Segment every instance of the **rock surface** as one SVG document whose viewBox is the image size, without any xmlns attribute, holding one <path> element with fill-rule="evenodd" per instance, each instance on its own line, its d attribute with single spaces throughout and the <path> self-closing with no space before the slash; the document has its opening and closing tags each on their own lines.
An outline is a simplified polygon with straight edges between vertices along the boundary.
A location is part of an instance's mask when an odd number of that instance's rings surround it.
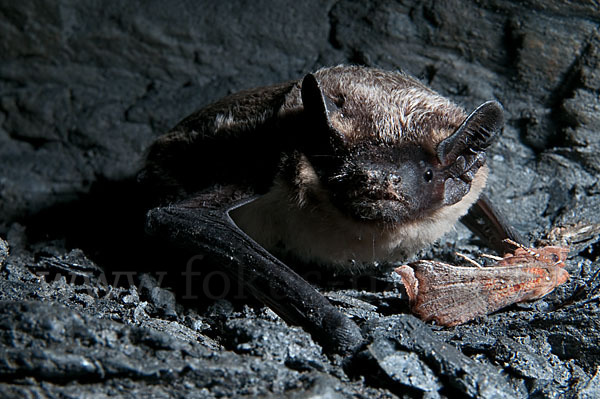
<svg viewBox="0 0 600 399">
<path fill-rule="evenodd" d="M 78 398 L 83 397 L 325 397 L 565 397 L 590 398 L 600 396 L 600 274 L 600 157 L 600 10 L 595 2 L 528 1 L 393 1 L 256 1 L 251 8 L 240 2 L 99 2 L 27 0 L 0 4 L 0 234 L 0 390 L 0 397 Z M 143 209 L 134 181 L 147 144 L 190 112 L 226 94 L 246 88 L 297 78 L 321 66 L 355 62 L 390 69 L 402 68 L 470 110 L 488 99 L 498 99 L 505 107 L 507 124 L 502 139 L 490 150 L 488 196 L 532 242 L 569 243 L 574 248 L 566 267 L 573 278 L 541 301 L 516 306 L 462 326 L 445 328 L 427 325 L 409 315 L 397 280 L 386 278 L 327 291 L 328 298 L 359 323 L 370 342 L 353 360 L 326 355 L 305 331 L 288 325 L 252 300 L 212 264 L 200 269 L 201 259 L 174 253 L 143 237 Z M 485 248 L 462 227 L 421 256 L 451 260 L 455 250 L 472 254 Z M 181 274 L 196 273 L 193 287 Z"/>
</svg>

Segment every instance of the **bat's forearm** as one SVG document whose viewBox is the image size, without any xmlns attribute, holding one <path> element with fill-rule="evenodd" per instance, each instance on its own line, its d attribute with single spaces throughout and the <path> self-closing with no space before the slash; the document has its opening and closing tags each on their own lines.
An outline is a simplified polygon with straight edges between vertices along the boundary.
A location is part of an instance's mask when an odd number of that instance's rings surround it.
<svg viewBox="0 0 600 399">
<path fill-rule="evenodd" d="M 147 229 L 150 234 L 166 238 L 174 244 L 190 250 L 206 252 L 249 290 L 258 299 L 269 306 L 287 322 L 302 326 L 310 332 L 329 350 L 342 353 L 353 351 L 363 342 L 359 328 L 295 272 L 246 236 L 240 230 L 231 228 L 228 216 L 220 211 L 171 206 L 151 210 L 148 214 Z"/>
</svg>

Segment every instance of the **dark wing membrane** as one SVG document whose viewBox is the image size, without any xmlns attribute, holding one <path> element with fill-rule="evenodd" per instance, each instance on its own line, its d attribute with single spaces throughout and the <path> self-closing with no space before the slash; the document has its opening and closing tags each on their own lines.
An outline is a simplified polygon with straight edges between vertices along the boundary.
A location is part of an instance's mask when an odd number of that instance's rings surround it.
<svg viewBox="0 0 600 399">
<path fill-rule="evenodd" d="M 147 230 L 149 234 L 165 239 L 172 244 L 194 252 L 201 252 L 212 261 L 223 266 L 225 270 L 240 282 L 258 299 L 267 305 L 289 323 L 300 325 L 312 334 L 329 350 L 340 352 L 351 352 L 362 343 L 362 336 L 356 324 L 342 314 L 324 297 L 300 276 L 254 241 L 238 228 L 229 216 L 229 211 L 250 201 L 254 198 L 251 191 L 244 192 L 235 187 L 224 187 L 217 193 L 212 191 L 178 204 L 153 209 L 148 213 Z"/>
<path fill-rule="evenodd" d="M 501 212 L 492 205 L 486 196 L 482 195 L 474 205 L 470 208 L 468 213 L 460 221 L 482 239 L 493 249 L 502 254 L 515 248 L 506 243 L 504 239 L 510 239 L 524 245 L 528 243 L 516 230 L 515 232 Z"/>
<path fill-rule="evenodd" d="M 168 133 L 158 138 L 149 148 L 144 168 L 140 175 L 140 179 L 150 196 L 160 199 L 164 203 L 183 197 L 215 183 L 243 183 L 266 189 L 271 182 L 280 157 L 279 147 L 283 146 L 284 138 L 278 131 L 278 113 L 288 94 L 298 82 L 288 82 L 282 84 L 240 92 L 224 98 L 194 113 L 183 120 Z"/>
</svg>

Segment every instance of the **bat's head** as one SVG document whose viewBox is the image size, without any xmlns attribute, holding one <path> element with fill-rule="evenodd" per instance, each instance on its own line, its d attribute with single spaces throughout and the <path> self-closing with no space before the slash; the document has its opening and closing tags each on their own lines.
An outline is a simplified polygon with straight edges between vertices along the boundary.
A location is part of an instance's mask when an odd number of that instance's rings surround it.
<svg viewBox="0 0 600 399">
<path fill-rule="evenodd" d="M 485 151 L 503 127 L 503 112 L 498 102 L 486 102 L 466 117 L 461 109 L 421 84 L 404 75 L 379 75 L 374 71 L 371 76 L 354 76 L 352 81 L 336 78 L 335 83 L 322 76 L 307 75 L 303 80 L 301 93 L 305 116 L 310 122 L 304 146 L 304 152 L 322 186 L 339 209 L 355 219 L 397 225 L 426 218 L 441 208 L 457 204 L 468 194 L 480 168 L 485 164 Z"/>
</svg>

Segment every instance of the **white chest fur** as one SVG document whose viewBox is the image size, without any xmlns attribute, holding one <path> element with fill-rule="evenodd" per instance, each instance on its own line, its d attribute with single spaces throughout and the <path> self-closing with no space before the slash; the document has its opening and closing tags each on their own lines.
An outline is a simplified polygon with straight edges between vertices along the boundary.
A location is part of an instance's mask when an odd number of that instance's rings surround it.
<svg viewBox="0 0 600 399">
<path fill-rule="evenodd" d="M 371 266 L 375 263 L 399 261 L 434 241 L 453 228 L 458 219 L 464 215 L 479 196 L 485 184 L 488 169 L 484 167 L 478 171 L 470 191 L 459 203 L 439 209 L 423 219 L 405 224 L 384 228 L 375 224 L 353 220 L 343 214 L 326 199 L 317 203 L 308 203 L 300 205 L 287 185 L 280 182 L 275 184 L 268 193 L 254 201 L 232 211 L 231 216 L 238 226 L 265 248 L 276 253 L 293 255 L 300 260 L 313 262 L 337 269 L 352 269 L 345 271 L 352 272 Z"/>
</svg>

